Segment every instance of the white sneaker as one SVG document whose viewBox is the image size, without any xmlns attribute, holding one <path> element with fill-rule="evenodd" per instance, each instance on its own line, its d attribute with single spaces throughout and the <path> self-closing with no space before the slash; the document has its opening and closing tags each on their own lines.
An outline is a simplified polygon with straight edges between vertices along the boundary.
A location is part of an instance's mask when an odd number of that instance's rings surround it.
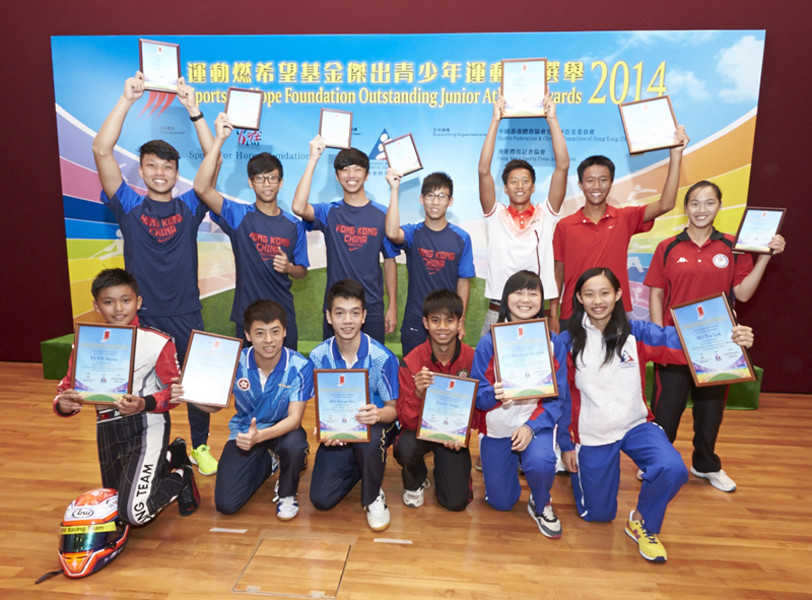
<svg viewBox="0 0 812 600">
<path fill-rule="evenodd" d="M 414 508 L 420 508 L 424 503 L 424 490 L 430 486 L 429 480 L 427 478 L 417 490 L 404 490 L 402 498 L 404 505 Z"/>
<path fill-rule="evenodd" d="M 697 471 L 695 468 L 691 467 L 690 470 L 693 475 L 702 478 L 707 479 L 713 487 L 727 493 L 734 492 L 737 488 L 736 483 L 728 476 L 724 470 L 720 470 L 715 472 L 709 472 L 705 473 Z"/>
<path fill-rule="evenodd" d="M 289 521 L 296 517 L 299 511 L 298 503 L 294 495 L 279 499 L 277 506 L 277 518 L 282 521 Z"/>
<path fill-rule="evenodd" d="M 638 469 L 636 475 L 637 479 L 640 481 L 644 480 L 643 479 L 644 471 L 640 469 Z"/>
<path fill-rule="evenodd" d="M 548 502 L 540 515 L 536 511 L 535 503 L 531 493 L 528 503 L 528 512 L 534 520 L 542 534 L 552 539 L 559 539 L 562 534 L 562 529 L 560 521 L 554 511 L 551 502 Z"/>
<path fill-rule="evenodd" d="M 385 494 L 381 488 L 376 499 L 370 504 L 365 507 L 368 525 L 373 531 L 382 531 L 388 528 L 390 524 L 390 512 L 385 501 Z"/>
</svg>

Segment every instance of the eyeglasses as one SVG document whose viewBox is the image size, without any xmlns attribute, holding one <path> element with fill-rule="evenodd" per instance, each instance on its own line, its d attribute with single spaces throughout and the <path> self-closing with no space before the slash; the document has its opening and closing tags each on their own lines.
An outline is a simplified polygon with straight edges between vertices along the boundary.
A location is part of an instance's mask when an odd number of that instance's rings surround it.
<svg viewBox="0 0 812 600">
<path fill-rule="evenodd" d="M 264 183 L 262 182 L 273 184 L 277 184 L 282 179 L 277 175 L 256 175 L 251 178 L 253 183 L 258 185 Z"/>
<path fill-rule="evenodd" d="M 436 199 L 442 201 L 447 200 L 450 196 L 444 193 L 438 193 L 430 192 L 423 195 L 424 199 L 429 200 L 427 201 L 432 201 Z"/>
</svg>

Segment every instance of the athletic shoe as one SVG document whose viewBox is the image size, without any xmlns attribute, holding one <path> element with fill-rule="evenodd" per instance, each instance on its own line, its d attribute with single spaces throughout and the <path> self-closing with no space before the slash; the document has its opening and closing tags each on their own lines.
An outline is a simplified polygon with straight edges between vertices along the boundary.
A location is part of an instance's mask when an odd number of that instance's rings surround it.
<svg viewBox="0 0 812 600">
<path fill-rule="evenodd" d="M 190 458 L 191 463 L 197 465 L 199 473 L 205 476 L 217 474 L 218 462 L 211 454 L 209 445 L 202 444 L 193 449 Z"/>
<path fill-rule="evenodd" d="M 540 515 L 536 512 L 536 508 L 534 500 L 531 493 L 528 503 L 528 511 L 530 515 L 536 523 L 541 533 L 547 537 L 553 539 L 559 539 L 562 534 L 562 529 L 560 521 L 554 511 L 550 500 L 547 504 Z"/>
<path fill-rule="evenodd" d="M 634 520 L 632 517 L 635 511 L 631 511 L 625 529 L 627 535 L 638 543 L 639 551 L 642 557 L 653 562 L 665 562 L 667 558 L 666 550 L 655 534 L 646 529 L 643 520 Z"/>
<path fill-rule="evenodd" d="M 704 473 L 698 471 L 691 466 L 690 470 L 692 474 L 700 478 L 707 479 L 713 487 L 727 493 L 736 491 L 737 487 L 735 482 L 728 476 L 724 470 L 720 470 L 715 472 L 708 472 Z"/>
<path fill-rule="evenodd" d="M 270 477 L 278 471 L 280 466 L 280 462 L 278 457 L 273 451 L 269 450 L 268 451 L 271 457 L 271 472 Z"/>
<path fill-rule="evenodd" d="M 474 466 L 475 470 L 479 471 L 480 473 L 482 470 L 482 466 L 481 457 L 477 456 Z"/>
<path fill-rule="evenodd" d="M 181 516 L 189 516 L 197 510 L 200 504 L 200 495 L 195 483 L 194 474 L 194 468 L 190 465 L 184 465 L 180 468 L 182 472 L 183 486 L 177 498 L 179 511 Z"/>
<path fill-rule="evenodd" d="M 390 512 L 385 501 L 385 494 L 381 488 L 376 499 L 370 504 L 365 507 L 368 525 L 373 531 L 382 531 L 388 528 L 390 524 Z"/>
<path fill-rule="evenodd" d="M 191 465 L 187 452 L 187 448 L 185 440 L 178 436 L 168 447 L 168 465 L 170 471 L 174 471 L 184 465 Z"/>
<path fill-rule="evenodd" d="M 636 475 L 637 479 L 640 481 L 644 480 L 643 479 L 644 471 L 640 469 L 638 469 Z"/>
<path fill-rule="evenodd" d="M 420 508 L 424 503 L 424 490 L 430 486 L 429 480 L 427 478 L 417 490 L 404 490 L 402 498 L 404 505 L 414 508 Z"/>
<path fill-rule="evenodd" d="M 295 496 L 288 496 L 278 500 L 277 505 L 277 518 L 282 521 L 287 521 L 291 520 L 297 516 L 299 509 L 298 503 Z"/>
</svg>

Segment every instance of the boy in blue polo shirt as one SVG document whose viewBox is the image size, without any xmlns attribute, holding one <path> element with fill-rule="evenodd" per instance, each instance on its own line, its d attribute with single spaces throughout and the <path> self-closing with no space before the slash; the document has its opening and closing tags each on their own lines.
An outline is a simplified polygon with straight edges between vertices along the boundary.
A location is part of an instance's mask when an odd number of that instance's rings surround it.
<svg viewBox="0 0 812 600">
<path fill-rule="evenodd" d="M 364 185 L 369 173 L 369 160 L 366 154 L 355 148 L 341 150 L 335 158 L 334 165 L 336 177 L 343 191 L 343 198 L 329 203 L 309 203 L 312 180 L 317 163 L 326 146 L 324 141 L 318 134 L 310 143 L 310 158 L 293 198 L 292 211 L 303 219 L 308 230 L 316 229 L 323 232 L 326 246 L 327 272 L 326 292 L 337 281 L 347 278 L 360 282 L 366 293 L 368 315 L 363 325 L 363 331 L 384 344 L 385 334 L 394 332 L 397 320 L 397 270 L 395 261 L 398 251 L 385 236 L 385 207 L 368 199 L 365 193 Z M 326 319 L 323 324 L 323 339 L 333 336 L 333 331 Z M 384 314 L 384 281 L 390 305 Z M 379 264 L 380 254 L 383 254 L 383 277 Z M 325 292 L 325 311 L 327 305 Z"/>
<path fill-rule="evenodd" d="M 148 192 L 143 197 L 124 180 L 115 148 L 129 110 L 145 93 L 144 74 L 138 72 L 126 80 L 122 95 L 93 140 L 92 149 L 102 189 L 101 200 L 115 215 L 123 236 L 125 268 L 139 281 L 143 300 L 138 316 L 142 324 L 168 333 L 174 338 L 179 360 L 183 363 L 191 331 L 203 329 L 198 283 L 197 231 L 208 210 L 192 190 L 173 197 L 173 191 L 179 179 L 177 150 L 164 140 L 152 140 L 141 146 L 139 174 Z M 209 429 L 209 414 L 188 403 L 188 413 L 193 449 L 190 457 L 202 475 L 211 475 L 217 472 L 217 462 L 206 445 Z M 204 154 L 208 153 L 213 141 L 212 135 L 195 100 L 194 90 L 181 80 L 177 94 L 180 102 L 188 111 Z"/>
<path fill-rule="evenodd" d="M 401 226 L 399 222 L 399 211 L 398 196 L 401 175 L 390 168 L 385 175 L 391 189 L 390 203 L 386 216 L 386 235 L 392 243 L 405 248 L 409 278 L 407 298 L 401 330 L 401 339 L 404 357 L 427 339 L 421 308 L 425 297 L 431 292 L 444 289 L 456 292 L 462 300 L 463 308 L 458 327 L 458 333 L 460 340 L 465 336 L 464 320 L 470 289 L 470 278 L 475 276 L 471 242 L 469 234 L 446 220 L 447 209 L 453 204 L 453 181 L 446 173 L 436 172 L 429 175 L 423 180 L 420 201 L 425 211 L 425 222 Z"/>
<path fill-rule="evenodd" d="M 194 182 L 195 192 L 211 210 L 212 218 L 230 238 L 235 259 L 236 281 L 231 317 L 236 326 L 236 337 L 243 338 L 243 313 L 250 304 L 261 299 L 271 299 L 282 305 L 287 316 L 285 346 L 297 350 L 298 335 L 293 297 L 291 290 L 291 278 L 302 279 L 307 275 L 308 260 L 306 233 L 302 222 L 280 208 L 276 199 L 283 182 L 283 167 L 278 158 L 266 152 L 252 156 L 247 165 L 249 183 L 257 199 L 252 206 L 224 198 L 213 185 L 222 146 L 233 129 L 223 112 L 215 121 L 215 139 L 211 149 L 201 164 Z"/>
<path fill-rule="evenodd" d="M 370 426 L 370 441 L 348 444 L 335 440 L 325 441 L 318 447 L 311 480 L 310 497 L 312 503 L 318 510 L 329 510 L 338 504 L 360 480 L 362 485 L 361 500 L 367 514 L 368 526 L 376 532 L 389 527 L 390 515 L 381 486 L 383 480 L 387 450 L 397 434 L 396 402 L 398 395 L 398 361 L 386 347 L 361 330 L 366 317 L 365 292 L 361 284 L 353 280 L 345 279 L 335 283 L 328 289 L 326 317 L 335 332 L 334 336 L 323 342 L 312 351 L 309 358 L 315 369 L 366 369 L 368 373 L 370 403 L 359 407 L 356 416 L 356 421 Z"/>
</svg>

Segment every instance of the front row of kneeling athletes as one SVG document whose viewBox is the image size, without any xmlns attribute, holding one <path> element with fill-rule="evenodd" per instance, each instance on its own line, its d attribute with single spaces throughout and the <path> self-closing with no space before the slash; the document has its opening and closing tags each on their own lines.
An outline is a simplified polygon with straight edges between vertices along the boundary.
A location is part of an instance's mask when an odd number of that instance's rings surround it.
<svg viewBox="0 0 812 600">
<path fill-rule="evenodd" d="M 410 352 L 400 370 L 393 353 L 361 331 L 366 314 L 364 287 L 352 280 L 340 280 L 328 291 L 326 317 L 336 334 L 315 348 L 308 359 L 284 346 L 286 319 L 283 307 L 265 299 L 249 305 L 244 314 L 245 337 L 252 345 L 242 351 L 234 386 L 236 414 L 229 423 L 230 437 L 224 448 L 215 487 L 216 510 L 228 514 L 238 511 L 278 468 L 277 515 L 280 520 L 292 520 L 298 513 L 297 489 L 309 446 L 302 422 L 306 401 L 313 396 L 313 369 L 368 369 L 371 403 L 359 408 L 356 419 L 372 428 L 371 442 L 351 444 L 324 442 L 317 451 L 310 486 L 310 500 L 318 510 L 332 509 L 361 480 L 361 498 L 370 528 L 377 531 L 388 528 L 390 517 L 382 487 L 387 449 L 394 442 L 394 456 L 402 467 L 404 505 L 421 507 L 429 483 L 424 455 L 433 451 L 437 502 L 449 510 L 462 511 L 473 498 L 469 449 L 415 439 L 421 396 L 431 383 L 431 372 L 477 377 L 480 381 L 477 406 L 486 501 L 497 510 L 510 510 L 520 498 L 519 463 L 531 488 L 528 510 L 544 536 L 558 538 L 563 530 L 549 498 L 555 472 L 554 431 L 571 478 L 577 511 L 586 521 L 610 521 L 616 518 L 621 449 L 645 472 L 637 505 L 630 513 L 625 532 L 636 541 L 644 559 L 665 562 L 667 553 L 657 538 L 667 505 L 687 479 L 687 468 L 661 429 L 653 423 L 643 395 L 644 369 L 648 359 L 678 364 L 686 362 L 675 329 L 640 321 L 628 321 L 621 300 L 620 282 L 608 268 L 586 270 L 574 287 L 574 316 L 567 331 L 552 337 L 559 397 L 529 401 L 508 401 L 493 371 L 493 343 L 489 333 L 481 339 L 475 351 L 457 338 L 463 303 L 453 291 L 441 290 L 428 294 L 422 307 L 428 340 Z M 104 486 L 119 490 L 123 519 L 142 526 L 177 497 L 182 515 L 192 514 L 200 502 L 182 439 L 169 444 L 169 411 L 183 395 L 172 343 L 167 337 L 142 327 L 137 336 L 135 390 L 112 409 L 97 412 L 97 439 Z M 94 307 L 109 323 L 138 324 L 136 314 L 140 299 L 136 280 L 119 268 L 102 271 L 93 283 Z M 500 322 L 533 319 L 543 314 L 543 290 L 537 274 L 522 270 L 508 279 L 502 294 Z M 65 378 L 53 405 L 58 415 L 75 415 L 83 406 Z M 739 325 L 733 328 L 732 340 L 745 347 L 753 345 L 752 329 Z M 149 489 L 133 483 L 142 481 L 141 464 L 150 467 Z"/>
</svg>

